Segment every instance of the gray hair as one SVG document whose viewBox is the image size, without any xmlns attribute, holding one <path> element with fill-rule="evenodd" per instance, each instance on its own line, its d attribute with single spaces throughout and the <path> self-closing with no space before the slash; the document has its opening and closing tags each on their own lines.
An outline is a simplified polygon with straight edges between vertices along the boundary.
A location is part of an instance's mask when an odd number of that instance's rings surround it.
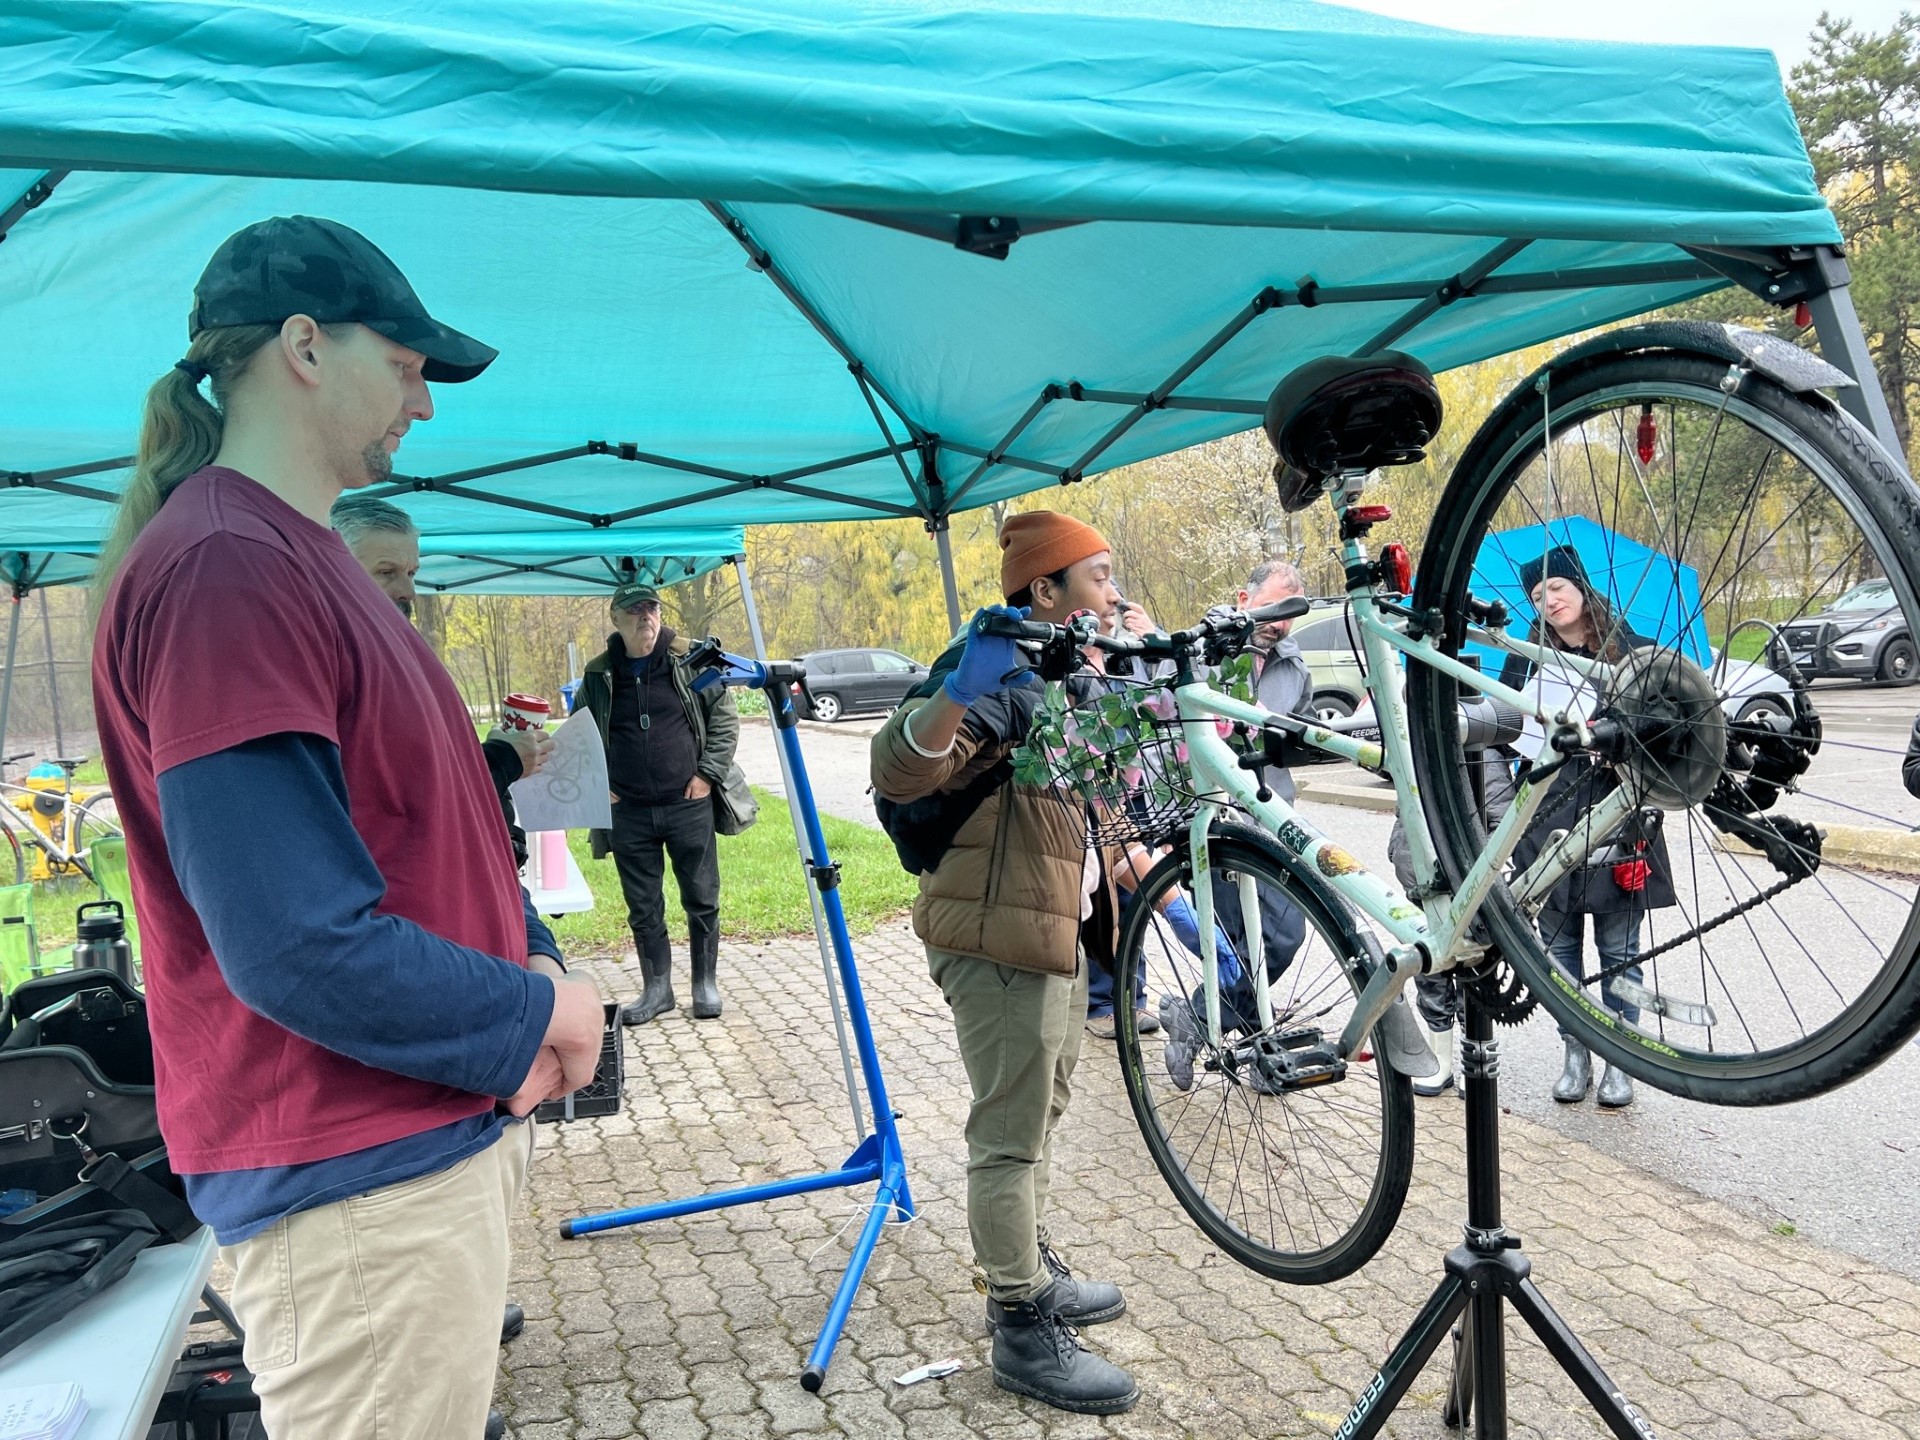
<svg viewBox="0 0 1920 1440">
<path fill-rule="evenodd" d="M 350 550 L 357 550 L 360 543 L 371 533 L 388 532 L 412 536 L 419 535 L 416 524 L 405 510 L 385 500 L 370 496 L 347 494 L 341 496 L 331 508 L 329 518 L 332 528 L 340 533 Z"/>
<path fill-rule="evenodd" d="M 1270 582 L 1279 580 L 1293 592 L 1304 593 L 1304 583 L 1297 567 L 1286 559 L 1268 558 L 1257 563 L 1249 573 L 1245 587 L 1250 594 L 1256 593 Z"/>
</svg>

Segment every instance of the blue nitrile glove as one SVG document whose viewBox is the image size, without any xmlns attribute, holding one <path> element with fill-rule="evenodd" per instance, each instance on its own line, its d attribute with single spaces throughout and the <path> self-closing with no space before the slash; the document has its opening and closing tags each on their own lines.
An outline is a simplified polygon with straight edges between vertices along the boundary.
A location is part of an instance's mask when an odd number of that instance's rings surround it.
<svg viewBox="0 0 1920 1440">
<path fill-rule="evenodd" d="M 1182 945 L 1198 958 L 1202 955 L 1197 916 L 1184 896 L 1173 896 L 1163 909 L 1161 913 Z M 1232 943 L 1222 928 L 1216 923 L 1215 932 L 1218 971 L 1221 982 L 1228 985 L 1238 984 L 1243 972 Z"/>
<path fill-rule="evenodd" d="M 956 667 L 943 682 L 944 692 L 957 704 L 968 709 L 986 695 L 997 693 L 1012 684 L 1031 684 L 1037 677 L 1025 666 L 1016 642 L 1011 638 L 983 633 L 980 627 L 983 617 L 994 614 L 1025 620 L 1030 613 L 1029 608 L 995 605 L 979 610 L 970 624 L 964 650 Z"/>
</svg>

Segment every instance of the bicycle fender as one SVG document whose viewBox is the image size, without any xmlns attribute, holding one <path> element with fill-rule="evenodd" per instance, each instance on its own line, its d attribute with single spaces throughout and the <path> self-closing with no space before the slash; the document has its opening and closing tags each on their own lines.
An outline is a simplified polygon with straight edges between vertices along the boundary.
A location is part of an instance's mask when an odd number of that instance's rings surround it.
<svg viewBox="0 0 1920 1440">
<path fill-rule="evenodd" d="M 1691 321 L 1658 321 L 1601 334 L 1555 357 L 1530 379 L 1599 356 L 1655 350 L 1685 352 L 1750 367 L 1795 394 L 1809 394 L 1820 390 L 1854 387 L 1857 382 L 1813 352 L 1771 334 L 1731 324 Z"/>
</svg>

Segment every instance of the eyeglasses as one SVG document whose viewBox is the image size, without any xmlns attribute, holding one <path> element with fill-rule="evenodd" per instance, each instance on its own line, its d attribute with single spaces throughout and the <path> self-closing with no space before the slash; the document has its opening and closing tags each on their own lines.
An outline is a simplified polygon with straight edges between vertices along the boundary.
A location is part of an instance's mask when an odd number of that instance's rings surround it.
<svg viewBox="0 0 1920 1440">
<path fill-rule="evenodd" d="M 658 613 L 661 607 L 659 600 L 640 600 L 624 608 L 624 613 L 631 615 Z"/>
</svg>

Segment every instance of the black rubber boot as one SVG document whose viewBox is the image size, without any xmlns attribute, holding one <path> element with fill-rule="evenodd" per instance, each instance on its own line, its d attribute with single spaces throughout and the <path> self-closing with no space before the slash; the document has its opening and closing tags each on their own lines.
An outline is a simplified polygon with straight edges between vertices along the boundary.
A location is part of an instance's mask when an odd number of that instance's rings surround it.
<svg viewBox="0 0 1920 1440">
<path fill-rule="evenodd" d="M 1553 1087 L 1552 1098 L 1561 1103 L 1577 1103 L 1586 1097 L 1592 1082 L 1591 1053 L 1577 1041 L 1563 1036 L 1566 1054 L 1563 1074 Z"/>
<path fill-rule="evenodd" d="M 716 978 L 718 936 L 712 936 L 692 955 L 692 1014 L 695 1019 L 718 1018 L 722 1012 L 722 1004 Z"/>
<path fill-rule="evenodd" d="M 1106 1322 L 1119 1317 L 1126 1309 L 1125 1299 L 1118 1287 L 1109 1283 L 1078 1280 L 1049 1244 L 1043 1241 L 1040 1246 L 1042 1260 L 1053 1278 L 1048 1288 L 1037 1300 L 1044 1308 L 1049 1308 L 1077 1328 Z"/>
<path fill-rule="evenodd" d="M 484 1440 L 504 1440 L 506 1425 L 504 1413 L 497 1410 L 489 1410 L 484 1429 Z"/>
<path fill-rule="evenodd" d="M 992 1369 L 997 1387 L 1030 1397 L 1064 1411 L 1102 1415 L 1123 1413 L 1133 1407 L 1140 1393 L 1131 1375 L 1081 1347 L 1073 1325 L 1035 1300 L 1004 1305 L 989 1298 L 987 1305 L 988 1324 L 992 1332 Z"/>
<path fill-rule="evenodd" d="M 518 1337 L 522 1333 L 525 1323 L 525 1314 L 522 1306 L 513 1302 L 508 1302 L 505 1307 L 501 1335 L 501 1343 L 505 1344 Z"/>
<path fill-rule="evenodd" d="M 637 1027 L 673 1010 L 675 1003 L 671 980 L 671 950 L 662 944 L 658 955 L 649 955 L 645 947 L 638 947 L 646 983 L 641 997 L 623 1007 L 621 1014 L 622 1024 Z"/>
</svg>

